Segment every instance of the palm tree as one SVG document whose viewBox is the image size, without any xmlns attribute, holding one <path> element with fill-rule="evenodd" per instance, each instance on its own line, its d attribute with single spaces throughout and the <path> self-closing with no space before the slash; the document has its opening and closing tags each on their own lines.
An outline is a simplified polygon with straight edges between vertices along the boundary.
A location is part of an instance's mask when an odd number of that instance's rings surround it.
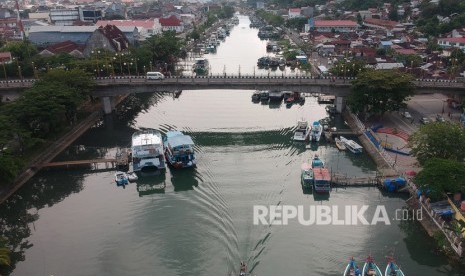
<svg viewBox="0 0 465 276">
<path fill-rule="evenodd" d="M 0 237 L 0 266 L 9 266 L 11 263 L 10 254 L 10 250 L 6 247 L 5 243 L 5 239 Z"/>
</svg>

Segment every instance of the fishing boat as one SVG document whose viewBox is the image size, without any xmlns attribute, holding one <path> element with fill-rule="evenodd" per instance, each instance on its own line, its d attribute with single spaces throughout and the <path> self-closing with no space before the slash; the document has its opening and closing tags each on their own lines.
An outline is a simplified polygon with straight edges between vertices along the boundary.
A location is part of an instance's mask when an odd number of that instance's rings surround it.
<svg viewBox="0 0 465 276">
<path fill-rule="evenodd" d="M 321 136 L 323 128 L 322 128 L 321 124 L 317 121 L 316 120 L 313 124 L 310 136 L 310 140 L 313 141 L 317 142 L 320 141 Z"/>
<path fill-rule="evenodd" d="M 321 167 L 319 168 L 324 168 L 324 162 L 320 159 L 318 154 L 315 154 L 312 160 L 312 168 L 316 168 Z"/>
<path fill-rule="evenodd" d="M 300 120 L 299 122 L 298 120 L 296 131 L 295 129 L 293 140 L 298 141 L 306 141 L 309 137 L 310 132 L 311 128 L 309 126 L 308 122 L 304 120 Z"/>
<path fill-rule="evenodd" d="M 363 151 L 363 147 L 356 143 L 355 141 L 344 138 L 346 137 L 340 136 L 340 139 L 341 141 L 345 146 L 348 149 L 353 153 L 362 153 Z"/>
<path fill-rule="evenodd" d="M 317 168 L 313 168 L 314 178 L 314 188 L 315 192 L 320 193 L 329 193 L 331 188 L 331 177 L 328 169 L 323 167 L 315 167 Z"/>
<path fill-rule="evenodd" d="M 313 171 L 311 165 L 307 163 L 303 163 L 301 167 L 301 183 L 304 188 L 312 188 L 312 187 L 314 180 L 314 176 Z"/>
<path fill-rule="evenodd" d="M 260 101 L 264 103 L 267 103 L 269 100 L 269 92 L 267 91 L 261 91 L 260 97 Z"/>
<path fill-rule="evenodd" d="M 164 140 L 165 156 L 168 163 L 174 168 L 181 168 L 192 167 L 196 165 L 196 160 L 194 150 L 194 143 L 192 139 L 189 135 L 185 135 L 179 131 L 168 131 Z"/>
<path fill-rule="evenodd" d="M 145 171 L 151 171 L 158 170 L 166 168 L 165 159 L 163 151 L 163 145 L 162 136 L 160 132 L 156 130 L 144 130 L 136 132 L 132 135 L 132 147 L 131 145 L 132 152 L 133 170 L 134 172 Z"/>
<path fill-rule="evenodd" d="M 359 268 L 356 265 L 356 263 L 353 257 L 352 257 L 349 262 L 344 271 L 343 276 L 355 276 L 356 274 L 356 270 Z M 358 271 L 359 273 L 360 275 L 360 271 Z"/>
<path fill-rule="evenodd" d="M 403 276 L 405 275 L 398 266 L 393 258 L 390 258 L 387 265 L 384 276 Z"/>
<path fill-rule="evenodd" d="M 239 276 L 247 276 L 247 266 L 242 260 L 240 267 Z"/>
<path fill-rule="evenodd" d="M 269 94 L 269 98 L 270 102 L 281 102 L 283 98 L 283 92 L 279 91 L 270 91 Z"/>
<path fill-rule="evenodd" d="M 336 147 L 340 150 L 342 151 L 346 150 L 346 146 L 344 144 L 337 136 L 334 140 L 335 140 Z"/>
<path fill-rule="evenodd" d="M 128 172 L 127 174 L 129 182 L 134 182 L 138 180 L 138 177 L 136 173 L 134 172 Z"/>
<path fill-rule="evenodd" d="M 255 91 L 252 95 L 252 102 L 259 102 L 261 97 L 260 94 L 262 93 L 259 91 Z"/>
<path fill-rule="evenodd" d="M 117 185 L 127 185 L 129 182 L 127 174 L 125 172 L 117 171 L 115 174 L 115 181 Z"/>
<path fill-rule="evenodd" d="M 363 267 L 362 275 L 365 276 L 383 276 L 382 272 L 381 271 L 377 265 L 375 264 L 374 259 L 370 256 L 368 256 L 365 263 Z"/>
<path fill-rule="evenodd" d="M 209 63 L 207 59 L 205 58 L 196 58 L 193 66 L 193 70 L 195 73 L 200 75 L 205 74 L 208 72 Z"/>
</svg>

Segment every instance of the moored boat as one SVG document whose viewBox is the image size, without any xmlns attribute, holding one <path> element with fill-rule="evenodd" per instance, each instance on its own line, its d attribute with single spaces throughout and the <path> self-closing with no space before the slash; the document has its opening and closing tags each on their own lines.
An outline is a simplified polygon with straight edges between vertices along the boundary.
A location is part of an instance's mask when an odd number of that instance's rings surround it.
<svg viewBox="0 0 465 276">
<path fill-rule="evenodd" d="M 261 96 L 261 91 L 255 91 L 252 95 L 252 101 L 255 102 L 259 102 L 261 97 L 260 94 Z"/>
<path fill-rule="evenodd" d="M 301 166 L 301 183 L 304 188 L 312 188 L 314 180 L 314 176 L 313 171 L 311 165 L 307 163 L 303 163 Z"/>
<path fill-rule="evenodd" d="M 361 273 L 353 257 L 352 257 L 346 267 L 344 271 L 343 276 L 354 276 Z M 358 273 L 357 271 L 358 269 Z"/>
<path fill-rule="evenodd" d="M 156 130 L 144 130 L 136 132 L 132 135 L 132 152 L 133 170 L 134 172 L 145 171 L 150 171 L 162 169 L 166 169 L 165 158 L 163 152 L 163 145 L 162 136 L 160 132 Z"/>
<path fill-rule="evenodd" d="M 340 150 L 342 151 L 346 150 L 346 146 L 344 144 L 337 136 L 334 140 L 335 140 L 336 147 Z"/>
<path fill-rule="evenodd" d="M 283 97 L 283 93 L 280 91 L 270 91 L 269 94 L 269 98 L 270 102 L 278 102 L 282 101 Z"/>
<path fill-rule="evenodd" d="M 165 156 L 167 161 L 172 167 L 177 168 L 181 168 L 192 167 L 196 165 L 196 160 L 194 150 L 194 143 L 192 139 L 189 135 L 185 135 L 179 131 L 168 131 L 164 140 Z"/>
<path fill-rule="evenodd" d="M 136 173 L 134 172 L 128 172 L 127 174 L 129 182 L 133 182 L 138 180 L 138 177 Z"/>
<path fill-rule="evenodd" d="M 365 263 L 363 267 L 362 275 L 365 276 L 383 276 L 383 275 L 379 267 L 375 264 L 374 259 L 370 256 L 368 256 Z"/>
<path fill-rule="evenodd" d="M 394 259 L 390 258 L 387 265 L 384 276 L 405 276 L 405 275 L 396 263 Z"/>
<path fill-rule="evenodd" d="M 239 273 L 239 276 L 247 276 L 247 267 L 246 265 L 242 260 Z"/>
<path fill-rule="evenodd" d="M 316 168 L 321 167 L 319 168 L 324 168 L 324 162 L 320 159 L 318 154 L 315 154 L 312 160 L 312 168 Z"/>
<path fill-rule="evenodd" d="M 345 137 L 341 136 L 340 137 L 341 142 L 345 145 L 345 147 L 348 149 L 353 153 L 362 153 L 363 151 L 363 147 L 359 145 L 359 144 L 352 140 L 346 139 Z"/>
<path fill-rule="evenodd" d="M 309 126 L 308 122 L 304 120 L 300 120 L 299 122 L 298 120 L 296 131 L 295 129 L 293 140 L 298 141 L 306 141 L 309 137 L 310 132 L 311 128 Z"/>
<path fill-rule="evenodd" d="M 317 142 L 320 141 L 321 136 L 323 128 L 322 128 L 321 124 L 317 121 L 315 121 L 312 126 L 312 128 L 310 136 L 310 140 L 313 141 Z"/>
<path fill-rule="evenodd" d="M 261 91 L 260 97 L 260 101 L 266 103 L 269 101 L 269 92 L 267 91 Z"/>
<path fill-rule="evenodd" d="M 329 193 L 331 189 L 331 177 L 328 169 L 323 167 L 317 167 L 313 169 L 314 177 L 314 188 L 315 192 L 320 193 Z"/>
<path fill-rule="evenodd" d="M 115 181 L 117 185 L 125 185 L 129 184 L 129 182 L 127 174 L 125 172 L 117 171 L 115 174 Z"/>
<path fill-rule="evenodd" d="M 200 75 L 205 74 L 208 72 L 209 64 L 208 60 L 205 58 L 196 58 L 193 66 L 193 70 L 195 73 Z"/>
</svg>

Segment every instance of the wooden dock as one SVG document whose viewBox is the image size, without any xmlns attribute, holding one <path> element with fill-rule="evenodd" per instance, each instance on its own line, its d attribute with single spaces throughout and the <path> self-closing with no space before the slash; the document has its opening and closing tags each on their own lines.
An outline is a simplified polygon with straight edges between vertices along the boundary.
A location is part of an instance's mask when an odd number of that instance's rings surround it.
<svg viewBox="0 0 465 276">
<path fill-rule="evenodd" d="M 114 159 L 98 159 L 78 160 L 60 161 L 54 162 L 50 162 L 44 165 L 43 167 L 64 167 L 81 166 L 90 165 L 96 168 L 100 165 L 103 164 L 106 168 L 110 168 L 116 167 L 117 163 L 117 159 L 116 158 Z"/>
</svg>

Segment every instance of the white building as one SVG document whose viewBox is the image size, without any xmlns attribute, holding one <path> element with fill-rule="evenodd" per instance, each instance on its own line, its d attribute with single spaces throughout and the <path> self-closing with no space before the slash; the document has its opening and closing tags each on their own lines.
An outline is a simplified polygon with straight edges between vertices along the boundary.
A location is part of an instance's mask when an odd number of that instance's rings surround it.
<svg viewBox="0 0 465 276">
<path fill-rule="evenodd" d="M 299 8 L 290 8 L 288 12 L 288 17 L 289 19 L 301 17 L 301 9 Z"/>
<path fill-rule="evenodd" d="M 463 37 L 452 37 L 450 38 L 438 38 L 438 45 L 443 48 L 448 48 L 453 47 L 461 49 L 463 51 L 465 51 L 465 38 Z"/>
</svg>

